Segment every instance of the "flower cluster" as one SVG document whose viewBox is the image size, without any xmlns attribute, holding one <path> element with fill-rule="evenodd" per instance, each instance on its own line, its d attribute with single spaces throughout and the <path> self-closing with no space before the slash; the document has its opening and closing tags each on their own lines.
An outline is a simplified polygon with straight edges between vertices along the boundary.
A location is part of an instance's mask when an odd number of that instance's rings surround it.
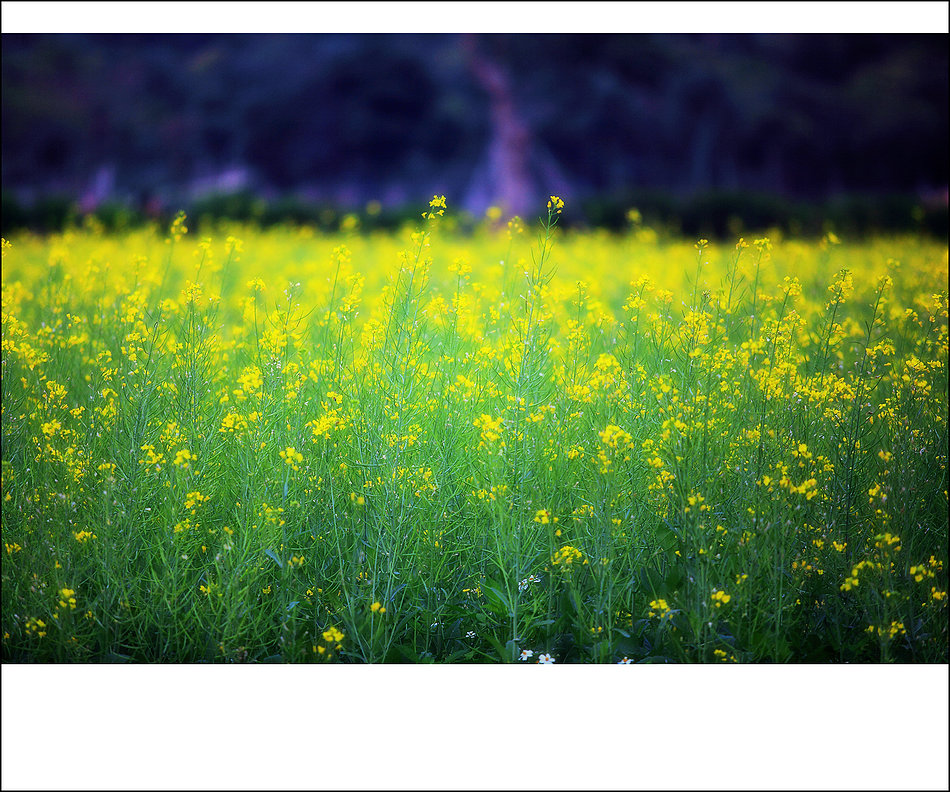
<svg viewBox="0 0 950 792">
<path fill-rule="evenodd" d="M 588 562 L 583 553 L 578 549 L 570 545 L 563 545 L 550 560 L 553 565 L 562 569 L 568 571 L 576 564 L 587 564 Z"/>
<path fill-rule="evenodd" d="M 303 461 L 303 455 L 293 447 L 289 446 L 279 452 L 279 456 L 284 460 L 285 464 L 292 468 L 295 472 L 300 470 L 299 466 Z"/>
<path fill-rule="evenodd" d="M 650 609 L 648 613 L 648 618 L 667 619 L 672 619 L 672 611 L 666 600 L 662 598 L 658 598 L 650 601 L 649 605 Z"/>
<path fill-rule="evenodd" d="M 721 590 L 714 590 L 711 596 L 711 599 L 717 609 L 718 608 L 729 603 L 731 599 L 731 595 L 728 594 Z"/>
<path fill-rule="evenodd" d="M 446 200 L 444 195 L 440 196 L 433 196 L 429 203 L 429 210 L 422 215 L 424 219 L 431 220 L 438 216 L 443 216 L 446 208 Z"/>
</svg>

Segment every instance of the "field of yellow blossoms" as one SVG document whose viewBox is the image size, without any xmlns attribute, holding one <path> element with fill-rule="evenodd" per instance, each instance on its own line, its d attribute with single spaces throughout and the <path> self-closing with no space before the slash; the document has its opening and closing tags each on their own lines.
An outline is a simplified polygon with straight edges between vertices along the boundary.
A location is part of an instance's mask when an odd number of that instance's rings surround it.
<svg viewBox="0 0 950 792">
<path fill-rule="evenodd" d="M 634 211 L 627 234 L 563 231 L 557 223 L 571 208 L 553 195 L 539 223 L 491 216 L 472 233 L 462 233 L 443 197 L 434 197 L 416 226 L 397 233 L 360 233 L 354 218 L 330 236 L 310 228 L 203 227 L 197 235 L 182 214 L 170 225 L 106 235 L 92 218 L 63 234 L 4 239 L 2 293 L 2 654 L 4 661 L 323 662 L 947 662 L 948 253 L 946 244 L 910 236 L 855 243 L 828 235 L 819 242 L 752 238 L 728 244 L 671 240 L 640 224 Z"/>
</svg>

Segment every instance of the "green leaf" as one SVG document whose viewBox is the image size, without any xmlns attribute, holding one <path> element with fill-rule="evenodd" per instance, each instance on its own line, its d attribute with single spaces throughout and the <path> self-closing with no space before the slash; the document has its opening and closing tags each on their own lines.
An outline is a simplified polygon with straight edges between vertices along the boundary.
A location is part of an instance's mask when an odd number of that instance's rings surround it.
<svg viewBox="0 0 950 792">
<path fill-rule="evenodd" d="M 443 659 L 438 662 L 443 663 L 451 663 L 456 662 L 465 658 L 470 658 L 473 653 L 471 649 L 467 648 L 452 653 L 448 655 Z"/>
<path fill-rule="evenodd" d="M 667 551 L 671 551 L 677 548 L 680 543 L 680 538 L 672 528 L 663 524 L 654 525 L 654 534 L 658 545 Z"/>
<path fill-rule="evenodd" d="M 670 593 L 674 592 L 680 588 L 685 579 L 685 574 L 683 569 L 679 566 L 676 566 L 671 569 L 666 578 L 666 591 Z"/>
<path fill-rule="evenodd" d="M 506 659 L 513 659 L 518 656 L 518 645 L 516 640 L 512 639 L 505 643 Z"/>
<path fill-rule="evenodd" d="M 268 548 L 264 550 L 265 555 L 266 555 L 272 559 L 278 567 L 282 567 L 282 563 L 274 551 Z"/>
<path fill-rule="evenodd" d="M 570 589 L 563 589 L 559 597 L 560 603 L 560 616 L 562 620 L 566 620 L 569 623 L 578 617 L 577 601 Z"/>
<path fill-rule="evenodd" d="M 506 595 L 498 588 L 487 583 L 482 585 L 482 591 L 491 610 L 501 617 L 507 617 L 510 613 L 511 609 Z"/>
<path fill-rule="evenodd" d="M 505 648 L 497 638 L 490 634 L 486 634 L 484 637 L 495 649 L 502 662 L 506 662 L 510 658 L 510 654 L 507 653 Z"/>
<path fill-rule="evenodd" d="M 665 576 L 654 566 L 642 568 L 638 574 L 639 582 L 639 589 L 645 592 L 651 596 L 664 596 L 667 592 Z"/>
</svg>

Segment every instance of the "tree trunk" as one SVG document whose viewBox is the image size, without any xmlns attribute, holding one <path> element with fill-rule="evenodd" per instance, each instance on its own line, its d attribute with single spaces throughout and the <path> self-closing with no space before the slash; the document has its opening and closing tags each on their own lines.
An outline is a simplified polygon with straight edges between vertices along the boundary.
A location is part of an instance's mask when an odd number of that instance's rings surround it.
<svg viewBox="0 0 950 792">
<path fill-rule="evenodd" d="M 471 211 L 480 213 L 489 205 L 499 205 L 506 215 L 518 214 L 523 216 L 530 212 L 533 193 L 528 164 L 531 141 L 530 130 L 519 114 L 509 76 L 500 65 L 478 52 L 477 40 L 474 34 L 464 34 L 462 44 L 470 71 L 477 82 L 488 94 L 490 102 L 491 136 L 486 162 L 474 176 L 466 204 Z"/>
</svg>

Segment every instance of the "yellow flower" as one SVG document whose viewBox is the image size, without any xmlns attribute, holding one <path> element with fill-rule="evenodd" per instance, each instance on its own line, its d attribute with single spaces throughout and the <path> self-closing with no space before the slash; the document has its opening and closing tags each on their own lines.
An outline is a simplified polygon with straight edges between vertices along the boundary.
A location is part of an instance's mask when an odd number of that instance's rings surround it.
<svg viewBox="0 0 950 792">
<path fill-rule="evenodd" d="M 243 241 L 233 236 L 228 236 L 225 241 L 225 251 L 234 261 L 238 260 L 239 256 L 243 251 Z"/>
<path fill-rule="evenodd" d="M 374 613 L 379 613 L 380 615 L 385 614 L 386 608 L 382 606 L 380 602 L 376 601 L 370 606 L 370 610 Z"/>
<path fill-rule="evenodd" d="M 437 216 L 443 216 L 446 208 L 446 200 L 444 195 L 440 196 L 433 196 L 429 203 L 430 211 L 422 213 L 423 218 L 431 220 Z"/>
<path fill-rule="evenodd" d="M 185 498 L 184 505 L 187 510 L 193 510 L 196 506 L 209 500 L 209 497 L 204 495 L 199 491 L 190 491 Z"/>
<path fill-rule="evenodd" d="M 46 636 L 46 623 L 35 617 L 30 617 L 26 622 L 25 626 L 26 632 L 34 634 L 38 637 L 41 638 Z"/>
<path fill-rule="evenodd" d="M 666 618 L 671 619 L 672 615 L 670 607 L 665 599 L 659 598 L 651 601 L 649 604 L 651 610 L 648 613 L 648 617 L 661 619 Z"/>
<path fill-rule="evenodd" d="M 629 447 L 632 443 L 632 439 L 631 435 L 620 427 L 615 425 L 608 425 L 605 429 L 598 433 L 599 438 L 604 445 L 612 449 L 625 448 Z"/>
<path fill-rule="evenodd" d="M 496 419 L 486 414 L 482 414 L 473 421 L 473 425 L 477 428 L 481 430 L 480 434 L 481 438 L 480 448 L 495 442 L 501 438 L 503 419 L 500 417 Z"/>
<path fill-rule="evenodd" d="M 345 636 L 344 633 L 339 630 L 334 626 L 332 626 L 322 633 L 323 640 L 328 643 L 340 643 Z"/>
<path fill-rule="evenodd" d="M 714 650 L 714 655 L 716 659 L 722 662 L 737 662 L 736 657 L 727 653 L 726 651 L 719 649 Z"/>
<path fill-rule="evenodd" d="M 279 452 L 280 457 L 284 460 L 287 465 L 293 468 L 294 471 L 299 471 L 299 463 L 303 462 L 303 456 L 300 452 L 296 451 L 294 447 L 288 446 L 287 448 Z"/>
<path fill-rule="evenodd" d="M 187 449 L 184 448 L 177 451 L 174 461 L 175 465 L 184 469 L 188 469 L 190 466 L 190 462 L 197 458 Z"/>
<path fill-rule="evenodd" d="M 180 240 L 182 236 L 188 233 L 188 229 L 185 225 L 186 219 L 186 215 L 184 211 L 179 211 L 172 223 L 170 230 L 171 237 L 176 241 Z"/>
<path fill-rule="evenodd" d="M 711 596 L 711 599 L 717 608 L 728 603 L 731 599 L 731 595 L 727 594 L 721 590 L 714 590 Z"/>
<path fill-rule="evenodd" d="M 587 565 L 587 561 L 580 550 L 570 545 L 563 545 L 552 558 L 552 564 L 568 571 L 575 562 L 581 562 Z"/>
<path fill-rule="evenodd" d="M 77 601 L 75 595 L 76 591 L 63 587 L 60 591 L 59 607 L 64 608 L 75 609 L 77 605 Z"/>
</svg>

